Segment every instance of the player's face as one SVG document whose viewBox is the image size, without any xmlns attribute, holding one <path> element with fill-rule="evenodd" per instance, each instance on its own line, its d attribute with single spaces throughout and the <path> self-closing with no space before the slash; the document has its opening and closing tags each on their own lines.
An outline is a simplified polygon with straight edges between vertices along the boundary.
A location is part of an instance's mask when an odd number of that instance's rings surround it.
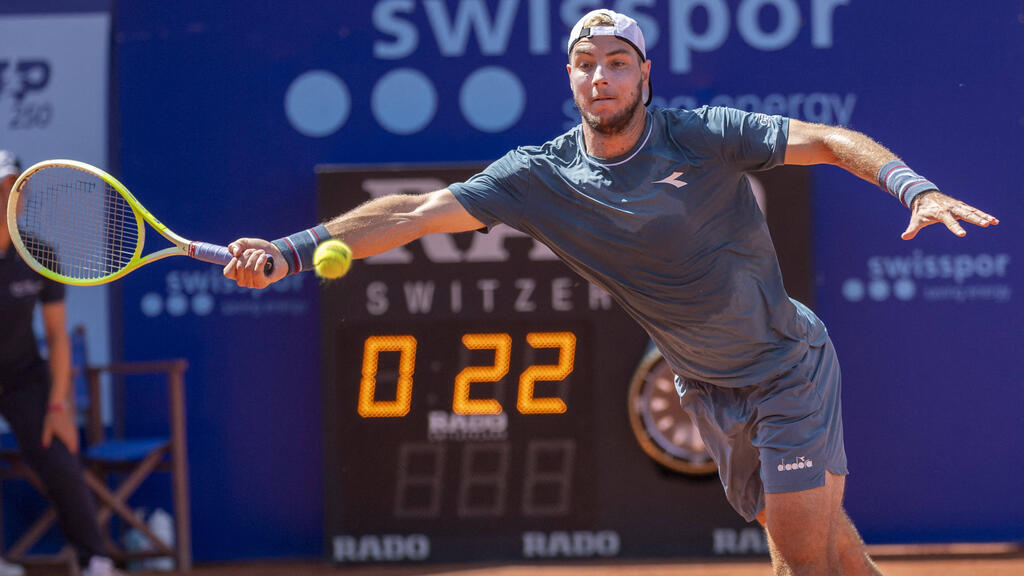
<svg viewBox="0 0 1024 576">
<path fill-rule="evenodd" d="M 650 61 L 641 62 L 639 55 L 628 43 L 612 36 L 598 36 L 582 40 L 574 46 L 567 69 L 575 102 L 583 120 L 593 129 L 603 134 L 612 135 L 622 131 L 642 108 L 643 88 L 647 83 L 650 67 Z"/>
</svg>

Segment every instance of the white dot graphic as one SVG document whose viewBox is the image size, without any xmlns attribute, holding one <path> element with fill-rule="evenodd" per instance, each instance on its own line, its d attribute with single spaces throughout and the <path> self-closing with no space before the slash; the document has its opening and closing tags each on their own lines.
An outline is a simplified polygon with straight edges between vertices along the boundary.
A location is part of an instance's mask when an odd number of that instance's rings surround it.
<svg viewBox="0 0 1024 576">
<path fill-rule="evenodd" d="M 517 76 L 505 68 L 494 66 L 487 66 L 474 71 L 465 81 L 460 91 L 460 107 L 465 118 L 473 127 L 483 132 L 494 133 L 506 130 L 515 124 L 520 119 L 525 108 L 526 93 L 522 84 Z"/>
<path fill-rule="evenodd" d="M 916 291 L 916 285 L 914 281 L 908 278 L 901 278 L 894 283 L 893 288 L 893 292 L 896 298 L 903 301 L 908 301 L 914 298 Z"/>
<path fill-rule="evenodd" d="M 294 79 L 286 92 L 284 103 L 286 115 L 294 129 L 303 135 L 316 138 L 328 136 L 340 129 L 347 119 L 351 108 L 351 101 L 348 89 L 342 80 L 332 73 L 324 70 L 310 70 Z"/>
<path fill-rule="evenodd" d="M 147 292 L 142 298 L 140 302 L 140 308 L 145 317 L 155 317 L 161 314 L 163 310 L 163 299 L 158 293 L 152 292 Z"/>
<path fill-rule="evenodd" d="M 192 311 L 198 316 L 208 316 L 214 307 L 215 301 L 212 295 L 208 293 L 197 293 L 192 298 Z"/>
<path fill-rule="evenodd" d="M 868 286 L 868 293 L 872 300 L 879 301 L 886 300 L 890 294 L 890 287 L 888 281 L 881 279 L 875 279 L 870 282 Z"/>
<path fill-rule="evenodd" d="M 842 286 L 842 291 L 843 297 L 849 301 L 856 302 L 861 301 L 865 295 L 865 287 L 862 280 L 855 278 L 850 278 L 845 281 Z"/>
<path fill-rule="evenodd" d="M 386 130 L 397 135 L 408 135 L 418 132 L 428 125 L 435 115 L 437 104 L 437 95 L 432 82 L 422 73 L 416 70 L 405 68 L 399 68 L 386 74 L 375 84 L 371 96 L 371 110 L 375 119 Z"/>
<path fill-rule="evenodd" d="M 183 294 L 174 294 L 168 296 L 166 302 L 166 308 L 168 313 L 172 316 L 183 316 L 188 310 L 188 300 Z"/>
</svg>

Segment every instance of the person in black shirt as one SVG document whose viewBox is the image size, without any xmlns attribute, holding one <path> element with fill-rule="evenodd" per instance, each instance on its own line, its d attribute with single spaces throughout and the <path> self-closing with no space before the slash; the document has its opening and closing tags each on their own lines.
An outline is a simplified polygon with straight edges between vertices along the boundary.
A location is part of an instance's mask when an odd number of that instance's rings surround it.
<svg viewBox="0 0 1024 576">
<path fill-rule="evenodd" d="M 63 286 L 38 274 L 26 265 L 12 245 L 6 218 L 8 199 L 13 185 L 21 171 L 17 158 L 8 151 L 0 150 L 0 208 L 4 209 L 0 223 L 0 327 L 0 413 L 7 420 L 27 463 L 41 479 L 54 506 L 65 538 L 75 548 L 84 576 L 99 576 L 119 574 L 105 555 L 103 539 L 96 518 L 95 505 L 84 481 L 81 464 L 78 458 L 79 438 L 74 416 L 68 401 L 71 382 L 70 341 L 67 329 Z M 37 303 L 41 304 L 42 318 L 49 352 L 47 361 L 39 353 L 33 328 L 33 313 Z M 4 563 L 8 574 L 19 574 L 18 567 Z"/>
</svg>

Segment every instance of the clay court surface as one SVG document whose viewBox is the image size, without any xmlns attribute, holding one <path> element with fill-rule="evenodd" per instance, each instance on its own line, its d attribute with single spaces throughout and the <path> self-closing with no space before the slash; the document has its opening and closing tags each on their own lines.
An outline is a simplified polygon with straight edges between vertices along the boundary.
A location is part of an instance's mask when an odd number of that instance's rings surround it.
<svg viewBox="0 0 1024 576">
<path fill-rule="evenodd" d="M 191 574 L 198 576 L 503 576 L 773 576 L 767 559 L 758 558 L 739 561 L 717 561 L 705 562 L 686 560 L 675 562 L 667 560 L 550 564 L 486 565 L 415 565 L 380 567 L 338 567 L 315 561 L 295 562 L 256 562 L 196 566 Z M 1024 552 L 1017 550 L 990 554 L 912 554 L 876 555 L 880 569 L 888 576 L 1024 576 Z M 27 576 L 55 576 L 69 573 L 66 569 L 40 566 L 28 566 Z M 168 576 L 169 572 L 131 572 L 135 576 Z"/>
<path fill-rule="evenodd" d="M 190 574 L 198 576 L 635 576 L 773 576 L 767 557 L 753 557 L 740 560 L 703 560 L 683 559 L 676 561 L 666 559 L 549 563 L 364 566 L 338 566 L 315 560 L 247 562 L 224 564 L 198 564 Z M 902 546 L 868 546 L 885 576 L 1024 576 L 1024 546 L 1012 543 L 993 544 L 958 544 Z M 68 567 L 51 565 L 28 565 L 26 576 L 55 576 L 69 574 Z M 129 572 L 133 576 L 169 576 L 171 572 Z"/>
</svg>

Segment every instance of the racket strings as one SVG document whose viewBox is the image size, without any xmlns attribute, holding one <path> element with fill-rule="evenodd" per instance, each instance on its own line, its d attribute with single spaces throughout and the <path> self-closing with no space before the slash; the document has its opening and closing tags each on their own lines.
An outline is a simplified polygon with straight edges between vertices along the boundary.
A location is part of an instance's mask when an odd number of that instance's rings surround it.
<svg viewBox="0 0 1024 576">
<path fill-rule="evenodd" d="M 139 226 L 131 207 L 122 195 L 99 176 L 72 166 L 53 165 L 40 169 L 23 182 L 20 191 L 21 197 L 18 227 L 23 245 L 37 262 L 54 273 L 78 280 L 94 280 L 114 274 L 126 266 L 132 259 L 139 243 Z"/>
</svg>

